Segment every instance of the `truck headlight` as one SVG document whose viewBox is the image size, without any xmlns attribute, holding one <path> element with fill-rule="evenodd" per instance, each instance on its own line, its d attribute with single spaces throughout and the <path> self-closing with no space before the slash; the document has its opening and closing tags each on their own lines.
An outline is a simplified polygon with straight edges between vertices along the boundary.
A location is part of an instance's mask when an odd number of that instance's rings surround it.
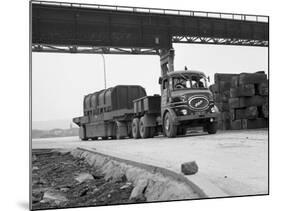
<svg viewBox="0 0 281 211">
<path fill-rule="evenodd" d="M 182 109 L 181 112 L 183 115 L 187 115 L 187 110 L 186 109 Z"/>
<path fill-rule="evenodd" d="M 219 111 L 216 105 L 215 104 L 212 108 L 211 106 L 211 113 L 219 112 Z"/>
</svg>

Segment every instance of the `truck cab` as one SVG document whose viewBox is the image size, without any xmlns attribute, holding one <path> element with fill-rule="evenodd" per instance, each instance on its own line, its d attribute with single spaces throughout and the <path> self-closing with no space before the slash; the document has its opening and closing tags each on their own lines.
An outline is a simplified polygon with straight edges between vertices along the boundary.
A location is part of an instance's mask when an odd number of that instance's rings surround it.
<svg viewBox="0 0 281 211">
<path fill-rule="evenodd" d="M 169 137 L 174 137 L 177 135 L 185 134 L 187 127 L 195 127 L 202 126 L 204 130 L 211 134 L 216 133 L 217 129 L 217 118 L 219 113 L 217 108 L 214 104 L 213 96 L 207 85 L 207 78 L 203 72 L 185 70 L 187 71 L 177 71 L 169 72 L 158 80 L 161 87 L 161 115 L 163 134 Z"/>
</svg>

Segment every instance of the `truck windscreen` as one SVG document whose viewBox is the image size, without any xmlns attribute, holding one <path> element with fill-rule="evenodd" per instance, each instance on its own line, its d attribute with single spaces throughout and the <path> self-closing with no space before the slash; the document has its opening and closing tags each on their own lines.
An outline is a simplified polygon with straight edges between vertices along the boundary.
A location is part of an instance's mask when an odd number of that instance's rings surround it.
<svg viewBox="0 0 281 211">
<path fill-rule="evenodd" d="M 207 82 L 206 77 L 199 75 L 188 75 L 180 74 L 178 75 L 173 77 L 173 86 L 174 90 L 183 89 L 203 89 L 207 88 Z"/>
</svg>

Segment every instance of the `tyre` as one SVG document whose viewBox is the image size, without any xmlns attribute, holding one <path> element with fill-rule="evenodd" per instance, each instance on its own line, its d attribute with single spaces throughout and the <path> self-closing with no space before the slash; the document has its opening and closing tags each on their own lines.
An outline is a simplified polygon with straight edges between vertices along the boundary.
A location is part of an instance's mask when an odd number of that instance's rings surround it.
<svg viewBox="0 0 281 211">
<path fill-rule="evenodd" d="M 208 123 L 207 127 L 206 128 L 207 133 L 208 131 L 208 134 L 215 134 L 217 132 L 218 126 L 217 122 L 211 122 L 213 123 Z"/>
<path fill-rule="evenodd" d="M 163 126 L 164 126 L 163 130 L 165 135 L 170 138 L 175 137 L 177 134 L 177 125 L 175 125 L 171 115 L 169 112 L 167 112 L 164 117 L 164 122 Z"/>
<path fill-rule="evenodd" d="M 108 137 L 106 136 L 101 138 L 103 139 L 101 140 L 108 140 Z"/>
<path fill-rule="evenodd" d="M 129 138 L 133 138 L 131 125 L 129 123 L 127 126 L 128 136 Z"/>
<path fill-rule="evenodd" d="M 139 120 L 138 118 L 134 118 L 132 124 L 132 128 L 131 126 L 132 130 L 132 135 L 134 139 L 136 139 L 140 138 L 139 125 Z"/>
<path fill-rule="evenodd" d="M 144 117 L 141 117 L 139 123 L 139 131 L 141 138 L 149 138 L 150 136 L 150 128 L 145 126 L 144 123 Z"/>
</svg>

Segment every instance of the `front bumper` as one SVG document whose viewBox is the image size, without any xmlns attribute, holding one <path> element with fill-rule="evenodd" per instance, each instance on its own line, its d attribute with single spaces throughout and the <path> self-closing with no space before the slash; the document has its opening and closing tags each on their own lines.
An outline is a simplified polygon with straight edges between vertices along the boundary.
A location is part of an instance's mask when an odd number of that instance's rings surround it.
<svg viewBox="0 0 281 211">
<path fill-rule="evenodd" d="M 190 114 L 186 115 L 178 116 L 175 117 L 176 122 L 180 122 L 179 123 L 183 121 L 193 120 L 204 119 L 208 119 L 213 118 L 215 122 L 216 120 L 217 122 L 217 120 L 219 113 L 207 113 L 203 114 Z"/>
</svg>

